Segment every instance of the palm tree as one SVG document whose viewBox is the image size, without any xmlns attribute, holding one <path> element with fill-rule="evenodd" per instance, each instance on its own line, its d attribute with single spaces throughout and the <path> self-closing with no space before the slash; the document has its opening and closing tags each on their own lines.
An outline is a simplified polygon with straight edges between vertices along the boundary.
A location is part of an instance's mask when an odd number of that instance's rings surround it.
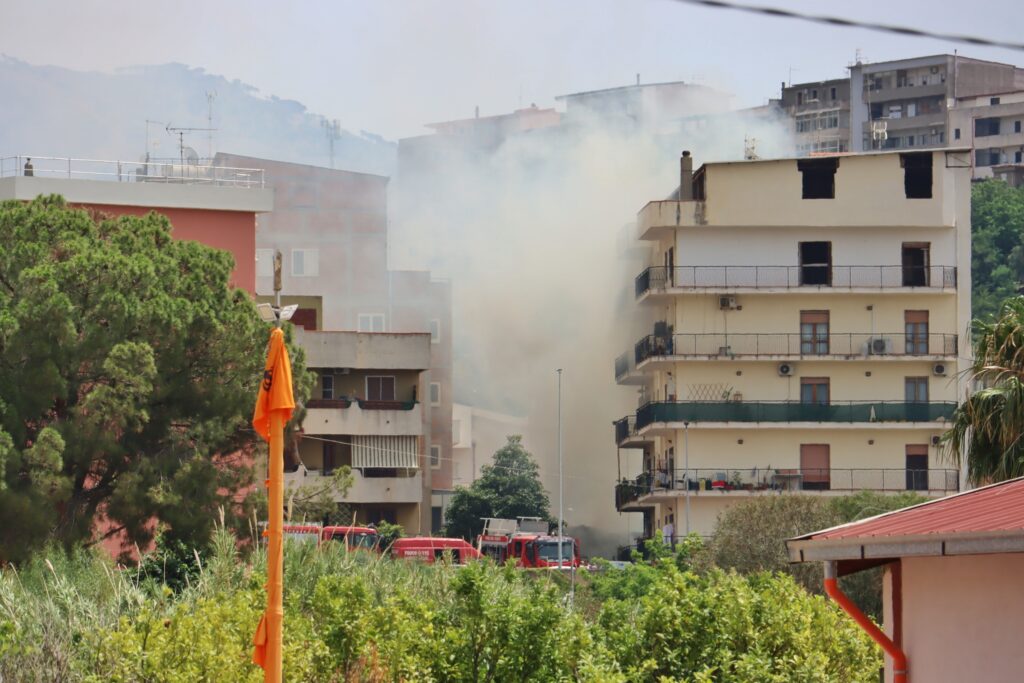
<svg viewBox="0 0 1024 683">
<path fill-rule="evenodd" d="M 944 455 L 959 466 L 962 454 L 967 454 L 967 477 L 974 486 L 1024 476 L 1024 297 L 1013 297 L 1003 302 L 998 318 L 991 322 L 975 321 L 975 361 L 969 371 L 975 383 L 982 388 L 966 398 L 956 411 L 951 428 L 942 438 Z"/>
</svg>

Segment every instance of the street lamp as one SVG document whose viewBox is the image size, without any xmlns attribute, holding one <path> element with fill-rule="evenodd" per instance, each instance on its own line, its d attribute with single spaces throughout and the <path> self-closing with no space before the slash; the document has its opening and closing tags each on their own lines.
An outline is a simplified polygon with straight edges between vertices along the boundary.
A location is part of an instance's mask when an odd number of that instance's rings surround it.
<svg viewBox="0 0 1024 683">
<path fill-rule="evenodd" d="M 261 320 L 268 323 L 274 323 L 279 326 L 281 322 L 290 320 L 298 308 L 297 304 L 288 305 L 282 308 L 268 303 L 259 303 L 256 307 Z"/>
</svg>

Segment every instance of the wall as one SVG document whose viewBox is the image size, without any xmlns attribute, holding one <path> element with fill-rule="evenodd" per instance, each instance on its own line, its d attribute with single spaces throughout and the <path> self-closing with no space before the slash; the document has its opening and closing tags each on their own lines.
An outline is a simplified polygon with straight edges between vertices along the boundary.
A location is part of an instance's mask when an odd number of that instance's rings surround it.
<svg viewBox="0 0 1024 683">
<path fill-rule="evenodd" d="M 1020 646 L 1020 634 L 1024 628 L 1024 592 L 1020 591 L 1019 578 L 1024 572 L 1024 553 L 954 557 L 903 558 L 902 563 L 903 647 L 908 659 L 909 680 L 932 683 L 960 683 L 964 681 L 982 680 L 993 683 L 1009 683 L 1019 681 L 1024 670 L 1024 650 Z M 891 681 L 891 665 L 887 664 L 887 681 Z M 891 601 L 891 592 L 884 597 L 887 604 Z"/>
</svg>

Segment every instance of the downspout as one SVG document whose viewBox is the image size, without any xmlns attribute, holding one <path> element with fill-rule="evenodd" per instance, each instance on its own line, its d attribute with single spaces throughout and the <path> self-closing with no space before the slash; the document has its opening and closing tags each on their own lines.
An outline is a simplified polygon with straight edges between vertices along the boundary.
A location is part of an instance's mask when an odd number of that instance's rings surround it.
<svg viewBox="0 0 1024 683">
<path fill-rule="evenodd" d="M 907 683 L 907 661 L 906 656 L 900 648 L 866 616 L 859 609 L 839 588 L 837 576 L 837 566 L 835 561 L 827 561 L 823 563 L 825 572 L 824 587 L 826 594 L 840 606 L 893 660 L 893 683 Z"/>
</svg>

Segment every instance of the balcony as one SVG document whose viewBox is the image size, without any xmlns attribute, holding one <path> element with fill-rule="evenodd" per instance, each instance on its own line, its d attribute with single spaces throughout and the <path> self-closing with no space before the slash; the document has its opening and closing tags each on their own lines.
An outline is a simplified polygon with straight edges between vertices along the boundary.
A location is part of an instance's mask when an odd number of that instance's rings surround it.
<svg viewBox="0 0 1024 683">
<path fill-rule="evenodd" d="M 352 469 L 353 483 L 346 496 L 335 495 L 336 502 L 355 503 L 419 503 L 423 499 L 422 482 L 422 475 L 419 471 L 405 470 L 364 470 Z M 300 466 L 296 472 L 285 472 L 285 485 L 293 487 L 302 486 L 316 486 L 324 481 L 321 477 L 325 474 L 323 470 L 310 469 Z M 375 473 L 408 473 L 408 476 L 366 476 L 366 474 Z"/>
<path fill-rule="evenodd" d="M 644 472 L 632 480 L 624 480 L 615 486 L 615 500 L 618 511 L 640 511 L 660 502 L 666 502 L 688 494 L 692 497 L 723 496 L 743 496 L 763 494 L 795 493 L 846 494 L 865 490 L 886 493 L 914 492 L 928 496 L 942 496 L 959 491 L 959 472 L 954 469 L 845 468 L 758 468 L 721 468 L 677 469 L 669 475 L 669 471 Z"/>
<path fill-rule="evenodd" d="M 624 385 L 634 385 L 643 384 L 645 381 L 643 374 L 637 370 L 634 359 L 635 353 L 628 352 L 616 357 L 614 365 L 616 383 Z"/>
<path fill-rule="evenodd" d="M 865 88 L 862 94 L 862 98 L 865 103 L 876 103 L 893 100 L 909 100 L 928 97 L 944 96 L 947 92 L 947 86 L 945 82 L 926 85 L 905 85 L 894 87 L 871 89 Z M 867 79 L 871 76 L 866 74 Z"/>
<path fill-rule="evenodd" d="M 421 406 L 414 401 L 377 401 L 338 399 L 312 399 L 307 404 L 307 413 L 303 423 L 303 432 L 310 435 L 321 435 L 344 434 L 356 436 L 380 435 L 385 436 L 421 436 L 423 431 Z"/>
<path fill-rule="evenodd" d="M 646 361 L 670 361 L 696 359 L 723 360 L 737 359 L 794 360 L 844 360 L 860 358 L 874 360 L 899 359 L 932 360 L 954 359 L 957 354 L 957 334 L 932 334 L 916 336 L 899 333 L 834 333 L 812 336 L 795 333 L 767 333 L 741 334 L 677 334 L 669 336 L 648 335 L 637 342 L 634 349 L 634 366 L 641 369 Z"/>
<path fill-rule="evenodd" d="M 658 240 L 672 232 L 675 228 L 683 226 L 690 227 L 704 224 L 704 201 L 677 201 L 667 200 L 649 202 L 640 211 L 637 216 L 638 235 L 640 240 Z"/>
<path fill-rule="evenodd" d="M 709 402 L 677 401 L 673 402 L 649 402 L 637 410 L 635 422 L 635 435 L 642 438 L 644 429 L 654 424 L 669 425 L 673 423 L 767 423 L 761 426 L 790 426 L 794 423 L 866 424 L 877 423 L 930 423 L 951 419 L 957 405 L 956 402 L 848 401 L 834 401 L 828 404 L 806 403 L 795 401 L 727 401 Z"/>
<path fill-rule="evenodd" d="M 643 448 L 654 443 L 652 439 L 638 434 L 636 423 L 636 416 L 632 415 L 621 418 L 614 422 L 616 444 L 621 448 Z"/>
<path fill-rule="evenodd" d="M 714 293 L 768 292 L 798 290 L 802 293 L 830 293 L 838 291 L 871 293 L 888 290 L 894 293 L 917 292 L 955 291 L 957 270 L 955 266 L 858 266 L 854 265 L 812 266 L 787 266 L 652 266 L 641 272 L 635 279 L 635 294 L 638 299 L 657 293 L 685 293 L 689 292 Z"/>
</svg>

